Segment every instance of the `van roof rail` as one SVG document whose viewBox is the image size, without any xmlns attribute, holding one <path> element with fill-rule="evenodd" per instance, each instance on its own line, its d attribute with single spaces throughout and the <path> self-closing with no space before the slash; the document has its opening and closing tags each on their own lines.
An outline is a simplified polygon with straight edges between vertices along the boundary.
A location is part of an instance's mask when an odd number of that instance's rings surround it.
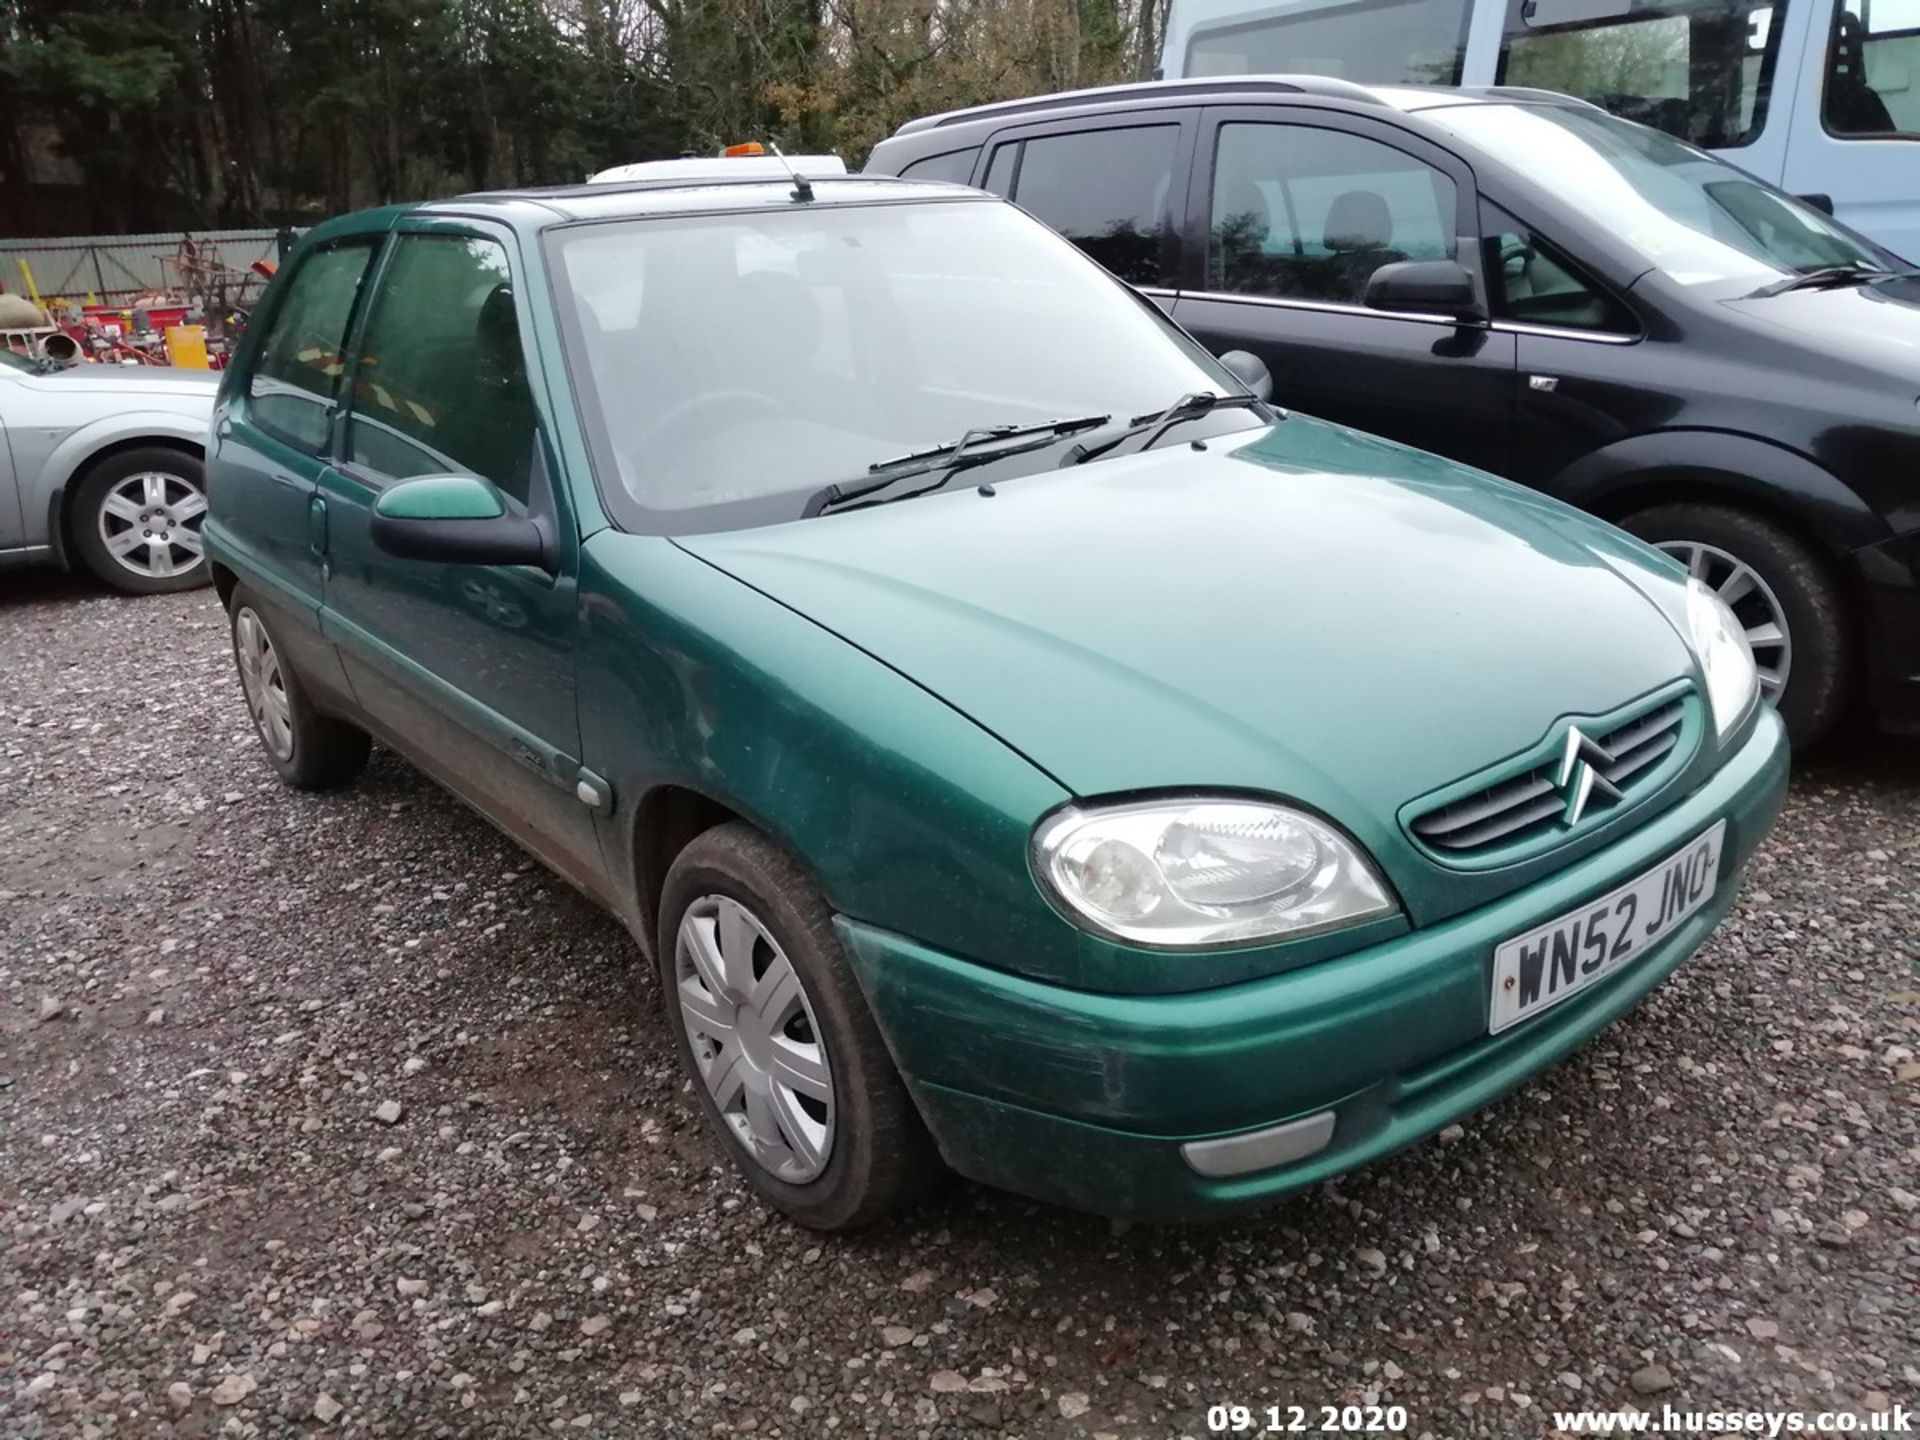
<svg viewBox="0 0 1920 1440">
<path fill-rule="evenodd" d="M 1178 96 L 1194 93 L 1219 94 L 1275 93 L 1319 95 L 1370 104 L 1384 104 L 1370 88 L 1352 82 L 1325 76 L 1278 74 L 1262 76 L 1213 77 L 1155 81 L 1098 87 L 969 107 L 907 121 L 893 133 L 903 135 L 992 116 L 1036 113 L 1108 102 Z"/>
</svg>

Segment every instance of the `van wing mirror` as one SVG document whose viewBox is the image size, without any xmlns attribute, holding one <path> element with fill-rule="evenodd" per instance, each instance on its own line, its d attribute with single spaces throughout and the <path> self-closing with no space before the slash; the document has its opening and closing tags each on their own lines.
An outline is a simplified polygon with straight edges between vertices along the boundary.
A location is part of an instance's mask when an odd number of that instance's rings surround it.
<svg viewBox="0 0 1920 1440">
<path fill-rule="evenodd" d="M 1464 322 L 1484 322 L 1487 318 L 1471 273 L 1454 260 L 1427 260 L 1388 263 L 1375 270 L 1365 286 L 1364 304 L 1380 311 L 1447 315 Z"/>
</svg>

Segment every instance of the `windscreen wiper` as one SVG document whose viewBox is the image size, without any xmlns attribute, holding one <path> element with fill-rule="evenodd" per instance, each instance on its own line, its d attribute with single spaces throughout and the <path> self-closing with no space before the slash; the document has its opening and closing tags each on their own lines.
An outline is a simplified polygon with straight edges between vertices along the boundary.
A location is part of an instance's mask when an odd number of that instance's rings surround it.
<svg viewBox="0 0 1920 1440">
<path fill-rule="evenodd" d="M 1146 432 L 1147 437 L 1138 448 L 1142 451 L 1151 448 L 1165 433 L 1177 425 L 1209 414 L 1219 409 L 1244 408 L 1267 412 L 1269 406 L 1255 395 L 1243 393 L 1222 396 L 1209 392 L 1197 392 L 1184 395 L 1161 411 L 1135 417 L 1116 435 L 1091 448 L 1081 443 L 1075 446 L 1061 459 L 1061 467 L 1084 463 L 1106 453 L 1133 436 Z"/>
<path fill-rule="evenodd" d="M 1892 270 L 1871 268 L 1855 262 L 1825 266 L 1793 275 L 1755 290 L 1746 298 L 1765 298 L 1798 290 L 1834 287 L 1850 284 L 1866 284 L 1913 276 L 1919 272 L 1911 270 Z"/>
<path fill-rule="evenodd" d="M 1030 423 L 975 427 L 953 441 L 879 461 L 867 467 L 872 479 L 852 484 L 836 482 L 816 491 L 806 502 L 801 513 L 805 519 L 837 509 L 861 508 L 858 502 L 878 504 L 923 494 L 941 487 L 964 469 L 1043 448 L 1064 436 L 1105 425 L 1112 416 L 1103 414 Z M 899 481 L 935 471 L 941 472 L 933 484 L 891 494 L 881 494 Z M 1023 444 L 1001 443 L 1025 440 Z"/>
</svg>

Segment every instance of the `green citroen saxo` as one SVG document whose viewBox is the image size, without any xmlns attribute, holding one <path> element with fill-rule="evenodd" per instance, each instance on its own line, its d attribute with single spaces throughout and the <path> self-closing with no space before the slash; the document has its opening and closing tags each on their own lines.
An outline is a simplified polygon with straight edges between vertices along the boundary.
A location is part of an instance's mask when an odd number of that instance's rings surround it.
<svg viewBox="0 0 1920 1440">
<path fill-rule="evenodd" d="M 847 1229 L 894 1211 L 949 1170 L 1056 1202 L 1124 1215 L 1214 1214 L 1266 1201 L 1400 1147 L 1495 1099 L 1636 1005 L 1710 934 L 1783 798 L 1787 755 L 1742 634 L 1721 599 L 1653 550 L 1574 510 L 1431 456 L 1286 411 L 1255 358 L 1207 355 L 1153 305 L 1017 209 L 961 187 L 835 174 L 768 158 L 623 168 L 620 183 L 478 196 L 350 216 L 311 231 L 271 286 L 224 381 L 213 428 L 206 549 L 231 621 L 242 688 L 270 763 L 298 787 L 350 781 L 376 738 L 410 758 L 624 922 L 657 966 L 665 1018 L 717 1141 L 770 1204 L 807 1226 Z"/>
</svg>

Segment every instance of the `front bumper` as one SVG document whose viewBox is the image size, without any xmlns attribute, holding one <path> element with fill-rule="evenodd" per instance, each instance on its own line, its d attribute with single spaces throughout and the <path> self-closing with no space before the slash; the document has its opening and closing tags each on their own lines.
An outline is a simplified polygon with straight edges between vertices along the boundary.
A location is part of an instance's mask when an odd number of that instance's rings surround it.
<svg viewBox="0 0 1920 1440">
<path fill-rule="evenodd" d="M 1387 943 L 1267 979 L 1196 993 L 1137 997 L 1066 990 L 964 961 L 842 917 L 837 926 L 888 1045 L 949 1165 L 970 1178 L 1057 1203 L 1115 1216 L 1178 1217 L 1252 1207 L 1389 1153 L 1483 1106 L 1559 1058 L 1627 1011 L 1697 949 L 1734 902 L 1741 868 L 1776 816 L 1787 787 L 1787 749 L 1778 717 L 1765 709 L 1735 753 L 1695 792 L 1619 842 L 1492 904 Z M 1492 1037 L 1486 1033 L 1494 945 L 1606 891 L 1657 863 L 1723 817 L 1728 827 L 1714 899 L 1633 964 L 1537 1017 Z M 1311 1157 L 1227 1179 L 1200 1174 L 1180 1147 L 1328 1112 L 1335 1113 L 1332 1139 Z"/>
</svg>

